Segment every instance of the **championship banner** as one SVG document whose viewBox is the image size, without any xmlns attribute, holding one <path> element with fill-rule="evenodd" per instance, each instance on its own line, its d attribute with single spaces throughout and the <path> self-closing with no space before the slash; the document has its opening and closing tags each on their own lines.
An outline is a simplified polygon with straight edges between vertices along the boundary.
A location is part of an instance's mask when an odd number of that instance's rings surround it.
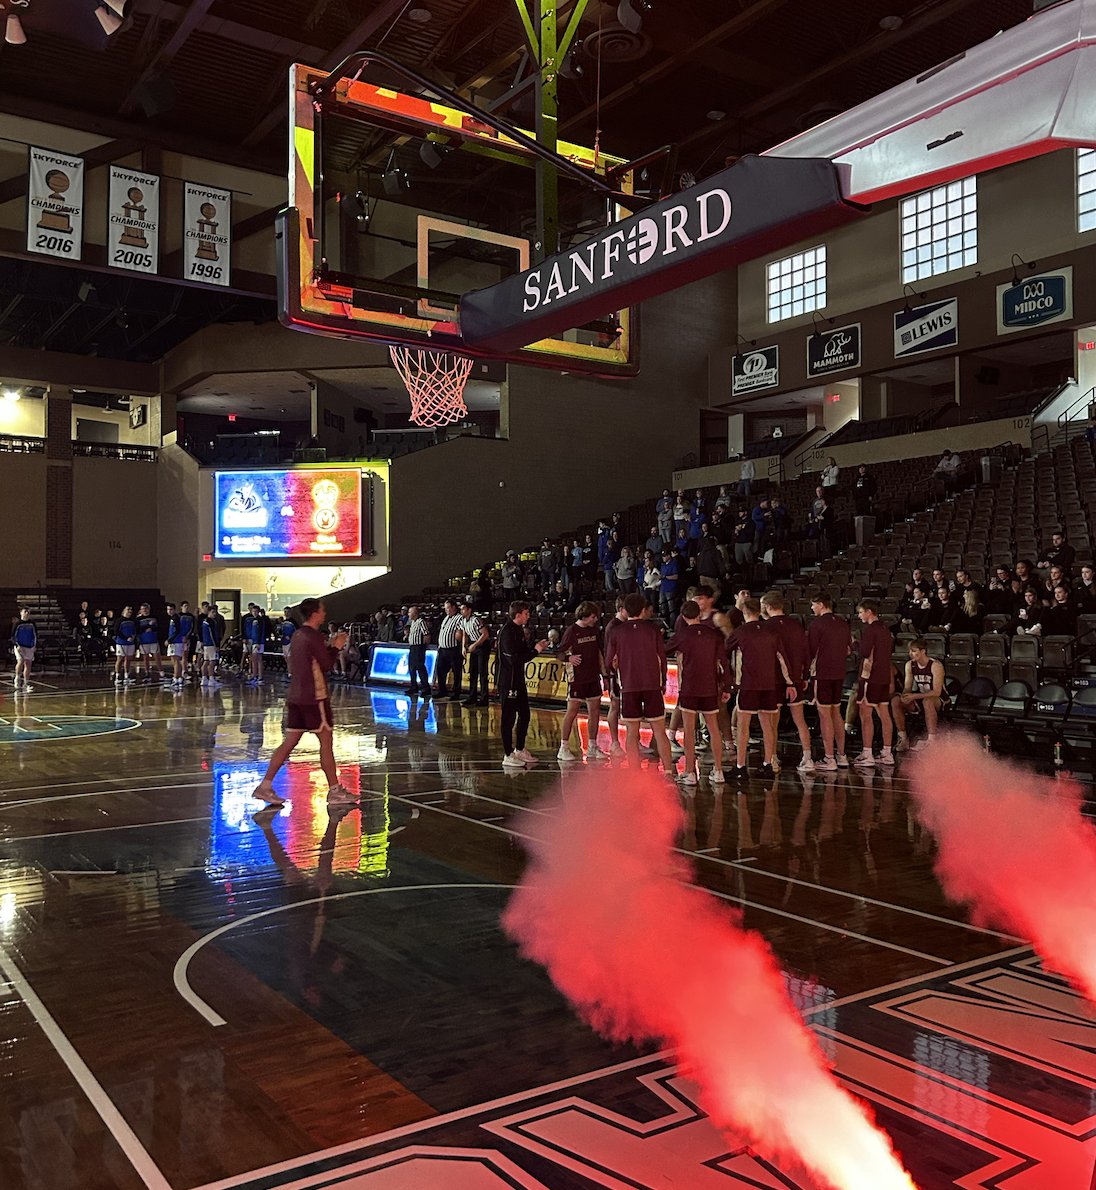
<svg viewBox="0 0 1096 1190">
<path fill-rule="evenodd" d="M 107 232 L 108 262 L 111 266 L 131 271 L 154 274 L 158 271 L 160 222 L 159 217 L 160 180 L 157 176 L 137 172 L 113 165 L 110 171 Z"/>
<path fill-rule="evenodd" d="M 231 252 L 231 192 L 187 182 L 184 188 L 184 279 L 198 281 L 213 285 L 228 286 L 230 282 Z"/>
<path fill-rule="evenodd" d="M 84 197 L 84 161 L 32 146 L 29 150 L 28 202 L 27 207 L 27 251 L 78 262 L 81 258 Z"/>
</svg>

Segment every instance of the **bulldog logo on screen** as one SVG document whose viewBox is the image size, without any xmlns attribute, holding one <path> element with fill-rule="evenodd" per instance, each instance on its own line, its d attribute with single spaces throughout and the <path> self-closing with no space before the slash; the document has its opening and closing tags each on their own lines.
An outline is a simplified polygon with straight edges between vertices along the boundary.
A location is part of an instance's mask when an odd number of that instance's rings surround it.
<svg viewBox="0 0 1096 1190">
<path fill-rule="evenodd" d="M 335 506 L 339 498 L 339 489 L 336 483 L 327 479 L 317 482 L 312 489 L 312 498 L 317 506 L 312 518 L 313 526 L 318 533 L 327 534 L 333 533 L 339 524 L 339 514 Z"/>
<path fill-rule="evenodd" d="M 267 526 L 268 514 L 261 497 L 255 492 L 254 485 L 250 482 L 245 482 L 233 491 L 223 513 L 223 523 L 225 528 L 261 528 Z"/>
</svg>

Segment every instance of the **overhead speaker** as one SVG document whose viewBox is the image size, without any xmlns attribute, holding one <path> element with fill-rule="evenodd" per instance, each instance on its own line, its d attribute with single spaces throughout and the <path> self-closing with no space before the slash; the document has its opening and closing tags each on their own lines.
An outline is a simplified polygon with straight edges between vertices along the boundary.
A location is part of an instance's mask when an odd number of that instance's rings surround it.
<svg viewBox="0 0 1096 1190">
<path fill-rule="evenodd" d="M 168 75 L 155 75 L 139 84 L 134 93 L 134 101 L 136 106 L 147 119 L 154 119 L 173 109 L 178 101 L 178 90 Z"/>
</svg>

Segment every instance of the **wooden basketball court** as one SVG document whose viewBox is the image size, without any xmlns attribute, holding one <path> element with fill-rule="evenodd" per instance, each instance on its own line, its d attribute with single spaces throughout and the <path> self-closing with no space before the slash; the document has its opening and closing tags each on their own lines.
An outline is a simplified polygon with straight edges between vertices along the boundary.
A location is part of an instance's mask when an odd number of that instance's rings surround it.
<svg viewBox="0 0 1096 1190">
<path fill-rule="evenodd" d="M 9 690 L 0 709 L 2 840 L 0 847 L 0 1039 L 5 1110 L 0 1117 L 0 1183 L 6 1190 L 253 1187 L 691 1187 L 803 1185 L 730 1144 L 705 1122 L 669 1056 L 610 1047 L 580 1025 L 540 969 L 520 960 L 499 929 L 499 914 L 525 862 L 511 815 L 569 777 L 556 763 L 559 712 L 535 710 L 529 744 L 545 761 L 515 775 L 500 770 L 496 710 L 416 703 L 388 690 L 337 689 L 337 750 L 344 781 L 363 796 L 360 805 L 328 813 L 325 783 L 306 753 L 287 770 L 287 807 L 259 813 L 249 794 L 280 731 L 277 689 L 170 692 L 139 686 L 117 695 L 97 680 L 51 678 L 16 703 Z M 806 780 L 790 771 L 741 795 L 702 784 L 688 802 L 687 851 L 705 888 L 737 909 L 776 948 L 795 998 L 845 1082 L 869 1101 L 920 1186 L 1086 1187 L 1091 1173 L 1095 1030 L 1088 1007 L 1041 966 L 1021 940 L 973 926 L 943 899 L 930 867 L 931 842 L 914 823 L 901 771 L 823 774 Z"/>
</svg>

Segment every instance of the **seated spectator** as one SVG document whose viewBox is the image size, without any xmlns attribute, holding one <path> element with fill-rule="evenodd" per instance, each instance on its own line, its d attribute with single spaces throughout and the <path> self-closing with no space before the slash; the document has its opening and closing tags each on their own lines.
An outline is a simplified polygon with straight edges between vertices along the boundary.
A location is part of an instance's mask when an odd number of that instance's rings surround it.
<svg viewBox="0 0 1096 1190">
<path fill-rule="evenodd" d="M 949 578 L 942 569 L 937 568 L 932 571 L 932 580 L 934 588 L 938 591 L 945 586 L 950 593 L 954 593 L 956 589 L 956 584 L 954 580 Z"/>
<path fill-rule="evenodd" d="M 930 576 L 926 575 L 920 567 L 917 567 L 912 570 L 911 575 L 910 586 L 915 587 L 921 587 L 929 589 L 930 585 Z"/>
<path fill-rule="evenodd" d="M 578 604 L 577 596 L 569 590 L 563 580 L 557 580 L 547 601 L 549 611 L 558 614 L 570 614 Z"/>
<path fill-rule="evenodd" d="M 1034 584 L 1039 593 L 1041 601 L 1045 607 L 1050 607 L 1055 601 L 1055 591 L 1058 586 L 1064 585 L 1068 586 L 1068 579 L 1062 567 L 1053 564 L 1050 569 L 1049 578 Z"/>
<path fill-rule="evenodd" d="M 1071 637 L 1076 636 L 1078 611 L 1071 597 L 1072 593 L 1070 589 L 1064 582 L 1055 587 L 1053 603 L 1044 610 L 1042 617 L 1042 635 L 1066 635 Z"/>
<path fill-rule="evenodd" d="M 1074 588 L 1074 601 L 1080 615 L 1096 615 L 1096 570 L 1092 562 L 1084 562 L 1080 568 L 1080 578 Z"/>
<path fill-rule="evenodd" d="M 633 593 L 636 588 L 636 577 L 637 571 L 635 558 L 630 547 L 623 545 L 620 555 L 615 564 L 615 574 L 617 587 L 621 594 L 626 595 Z"/>
<path fill-rule="evenodd" d="M 1074 548 L 1066 542 L 1065 534 L 1061 530 L 1052 532 L 1051 539 L 1051 545 L 1043 551 L 1044 558 L 1039 563 L 1039 567 L 1043 569 L 1058 565 L 1068 577 L 1071 572 L 1076 556 Z"/>
<path fill-rule="evenodd" d="M 1013 593 L 1011 574 L 1007 567 L 998 566 L 983 596 L 985 614 L 995 614 L 1012 616 L 1018 608 L 1018 603 Z"/>
<path fill-rule="evenodd" d="M 973 587 L 966 587 L 959 596 L 959 604 L 951 621 L 950 628 L 951 633 L 973 633 L 978 635 L 982 633 L 985 613 L 980 601 L 978 588 Z"/>
<path fill-rule="evenodd" d="M 1044 610 L 1041 605 L 1038 593 L 1035 588 L 1029 586 L 1024 589 L 1024 602 L 1018 610 L 1013 622 L 1013 630 L 1014 634 L 1040 635 Z"/>
<path fill-rule="evenodd" d="M 941 490 L 946 493 L 957 489 L 960 464 L 959 455 L 955 452 L 945 449 L 932 474 L 934 489 L 938 483 Z"/>
<path fill-rule="evenodd" d="M 1031 585 L 1036 579 L 1033 565 L 1029 560 L 1021 559 L 1016 564 L 1014 571 L 1015 575 L 1024 586 Z"/>
<path fill-rule="evenodd" d="M 964 569 L 960 569 L 956 571 L 955 580 L 955 589 L 957 594 L 961 594 L 966 591 L 971 590 L 980 596 L 982 590 L 981 585 L 974 581 L 969 572 Z"/>
<path fill-rule="evenodd" d="M 907 627 L 907 621 L 903 621 L 903 630 L 912 631 L 920 635 L 928 631 L 938 608 L 935 600 L 931 597 L 929 587 L 918 586 L 914 588 L 911 596 Z"/>
<path fill-rule="evenodd" d="M 558 652 L 561 640 L 561 634 L 558 628 L 553 627 L 548 629 L 546 637 L 548 643 L 545 652 L 551 654 Z"/>
<path fill-rule="evenodd" d="M 937 590 L 936 602 L 931 615 L 932 629 L 947 632 L 952 631 L 952 625 L 959 612 L 958 601 L 954 598 L 952 590 L 947 585 L 940 585 Z"/>
</svg>

